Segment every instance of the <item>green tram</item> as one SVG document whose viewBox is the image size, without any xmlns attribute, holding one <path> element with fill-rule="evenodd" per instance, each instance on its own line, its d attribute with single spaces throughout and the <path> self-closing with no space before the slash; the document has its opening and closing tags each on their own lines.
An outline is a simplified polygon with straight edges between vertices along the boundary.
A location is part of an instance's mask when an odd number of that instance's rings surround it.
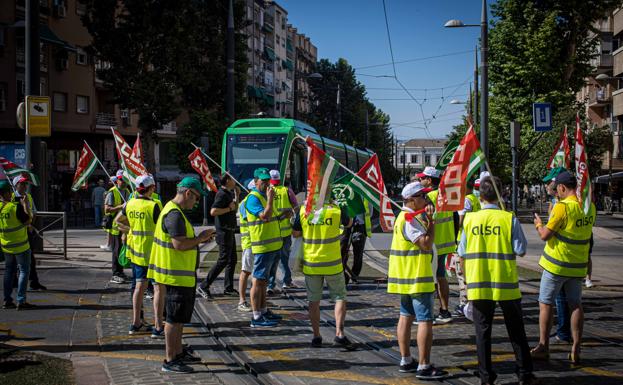
<svg viewBox="0 0 623 385">
<path fill-rule="evenodd" d="M 318 146 L 352 171 L 357 172 L 374 153 L 364 148 L 357 148 L 320 136 L 314 128 L 300 121 L 291 119 L 263 118 L 261 119 L 246 119 L 238 120 L 227 129 L 224 135 L 221 164 L 222 168 L 226 170 L 242 183 L 252 178 L 255 169 L 261 167 L 279 170 L 285 184 L 290 186 L 296 194 L 306 191 L 307 177 L 307 148 L 303 139 L 296 136 L 305 137 L 309 136 Z M 347 172 L 340 167 L 337 176 L 342 176 Z"/>
</svg>

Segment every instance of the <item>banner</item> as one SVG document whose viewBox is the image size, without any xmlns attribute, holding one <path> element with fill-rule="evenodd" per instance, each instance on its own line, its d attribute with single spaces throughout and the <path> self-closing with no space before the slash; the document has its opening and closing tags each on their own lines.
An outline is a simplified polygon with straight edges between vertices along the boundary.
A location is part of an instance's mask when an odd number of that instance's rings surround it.
<svg viewBox="0 0 623 385">
<path fill-rule="evenodd" d="M 216 192 L 218 191 L 214 180 L 210 171 L 206 160 L 201 151 L 201 149 L 197 148 L 188 156 L 188 158 L 193 169 L 199 174 L 206 185 L 211 191 Z"/>
<path fill-rule="evenodd" d="M 381 227 L 384 232 L 389 232 L 393 231 L 395 216 L 392 210 L 390 201 L 387 197 L 387 191 L 383 179 L 377 155 L 375 153 L 357 173 L 357 176 L 384 194 L 382 195 L 375 191 L 369 186 L 356 178 L 352 180 L 353 186 L 357 188 L 365 199 L 369 201 L 379 210 L 380 216 L 379 218 Z"/>
<path fill-rule="evenodd" d="M 308 217 L 313 210 L 314 216 L 311 223 L 318 223 L 323 218 L 324 214 L 323 206 L 326 200 L 330 195 L 330 187 L 339 167 L 336 160 L 329 156 L 323 151 L 315 145 L 311 138 L 306 139 L 308 150 L 308 157 L 307 162 L 308 168 L 307 191 L 307 198 L 305 204 L 305 213 Z"/>
<path fill-rule="evenodd" d="M 332 197 L 340 207 L 347 211 L 349 217 L 354 218 L 358 215 L 365 213 L 365 209 L 363 201 L 361 197 L 362 195 L 354 185 L 352 181 L 355 177 L 353 174 L 348 174 L 335 181 L 332 188 Z"/>
<path fill-rule="evenodd" d="M 122 167 L 126 172 L 129 179 L 134 185 L 136 178 L 140 175 L 145 175 L 149 173 L 139 159 L 134 157 L 133 150 L 118 131 L 111 127 L 118 156 Z"/>
<path fill-rule="evenodd" d="M 144 159 L 143 154 L 142 143 L 140 139 L 140 133 L 141 132 L 137 133 L 137 137 L 132 150 L 131 157 L 132 159 L 136 159 L 142 165 L 144 165 Z"/>
<path fill-rule="evenodd" d="M 570 148 L 568 140 L 567 131 L 567 126 L 565 125 L 563 132 L 557 145 L 548 163 L 548 169 L 552 169 L 558 167 L 564 167 L 569 170 L 571 161 L 570 156 Z"/>
<path fill-rule="evenodd" d="M 456 150 L 450 163 L 441 178 L 436 206 L 436 211 L 458 211 L 463 209 L 466 192 L 466 183 L 470 174 L 475 172 L 485 160 L 472 124 L 468 130 Z"/>
<path fill-rule="evenodd" d="M 591 204 L 592 194 L 592 188 L 589 173 L 586 150 L 580 123 L 579 115 L 576 115 L 575 156 L 577 187 L 577 191 L 576 191 L 578 199 L 583 207 L 585 215 L 589 212 Z"/>
<path fill-rule="evenodd" d="M 91 151 L 89 147 L 85 143 L 81 152 L 81 154 L 77 164 L 75 173 L 71 187 L 72 191 L 77 191 L 81 188 L 87 183 L 88 179 L 93 172 L 97 166 L 97 161 L 95 155 Z"/>
</svg>

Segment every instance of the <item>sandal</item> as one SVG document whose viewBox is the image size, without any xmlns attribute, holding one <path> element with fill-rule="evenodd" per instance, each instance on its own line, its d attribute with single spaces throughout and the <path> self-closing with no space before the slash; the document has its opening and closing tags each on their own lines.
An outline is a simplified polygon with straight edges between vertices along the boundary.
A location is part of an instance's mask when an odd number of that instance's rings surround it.
<svg viewBox="0 0 623 385">
<path fill-rule="evenodd" d="M 529 352 L 534 360 L 549 360 L 550 356 L 550 354 L 548 350 L 546 350 L 545 346 L 541 344 L 539 344 Z"/>
<path fill-rule="evenodd" d="M 568 355 L 568 358 L 571 363 L 575 365 L 579 365 L 580 363 L 580 352 L 578 348 L 578 351 L 574 353 L 572 350 Z"/>
</svg>

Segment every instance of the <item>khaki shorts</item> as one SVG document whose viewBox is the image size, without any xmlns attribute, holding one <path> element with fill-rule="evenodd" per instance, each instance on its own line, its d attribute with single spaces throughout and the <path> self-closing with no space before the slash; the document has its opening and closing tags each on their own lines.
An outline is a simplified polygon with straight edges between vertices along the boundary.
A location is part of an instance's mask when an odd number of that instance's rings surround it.
<svg viewBox="0 0 623 385">
<path fill-rule="evenodd" d="M 305 275 L 305 282 L 307 293 L 307 299 L 311 302 L 320 301 L 322 297 L 324 282 L 325 280 L 329 288 L 329 295 L 332 300 L 337 301 L 342 301 L 346 299 L 346 290 L 344 274 L 342 272 L 337 274 L 328 276 L 322 275 Z"/>
<path fill-rule="evenodd" d="M 253 273 L 254 259 L 252 252 L 251 248 L 243 250 L 242 257 L 242 265 L 241 270 L 246 271 L 244 272 Z"/>
</svg>

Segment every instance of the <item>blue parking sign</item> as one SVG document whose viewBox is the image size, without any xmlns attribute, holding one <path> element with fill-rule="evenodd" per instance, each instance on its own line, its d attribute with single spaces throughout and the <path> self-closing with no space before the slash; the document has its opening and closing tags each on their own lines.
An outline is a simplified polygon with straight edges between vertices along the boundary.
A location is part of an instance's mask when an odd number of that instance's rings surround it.
<svg viewBox="0 0 623 385">
<path fill-rule="evenodd" d="M 552 110 L 551 103 L 533 103 L 533 127 L 536 132 L 545 132 L 553 130 L 552 119 Z"/>
</svg>

